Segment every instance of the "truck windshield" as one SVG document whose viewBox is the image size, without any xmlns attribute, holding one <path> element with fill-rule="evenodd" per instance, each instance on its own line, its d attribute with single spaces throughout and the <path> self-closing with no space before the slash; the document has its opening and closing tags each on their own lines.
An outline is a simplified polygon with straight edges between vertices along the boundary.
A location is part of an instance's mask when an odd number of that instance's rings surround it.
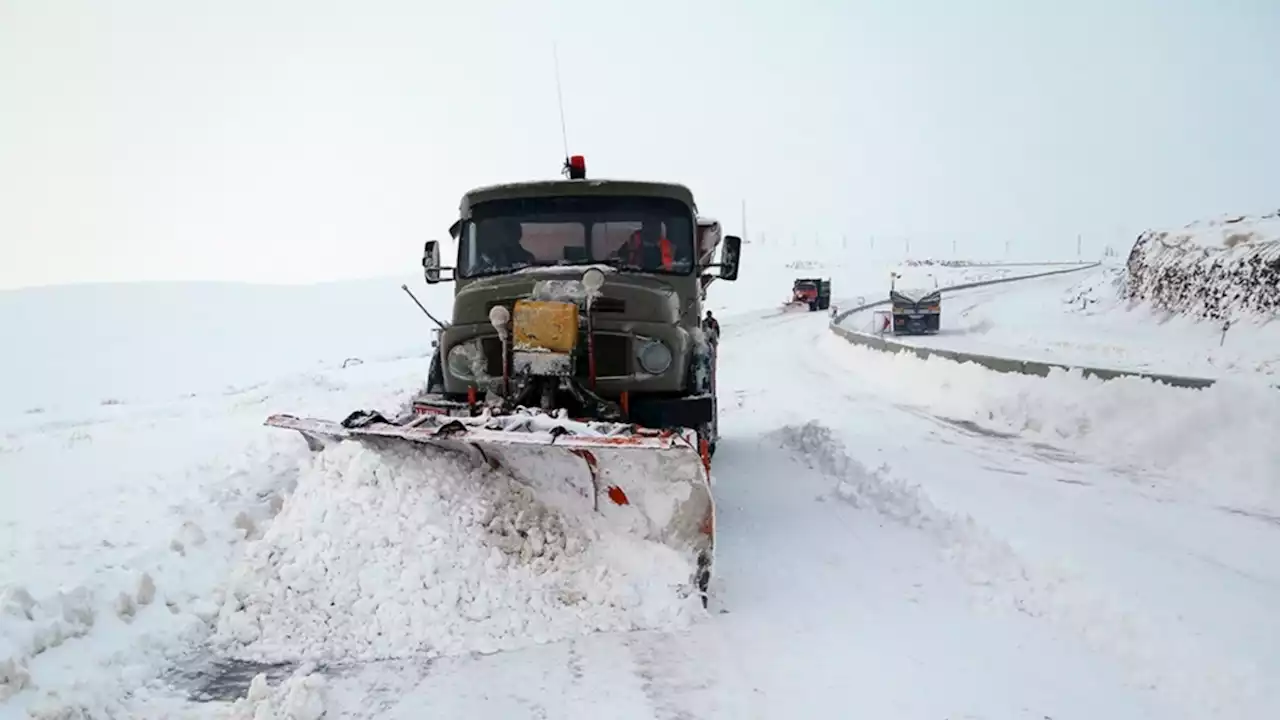
<svg viewBox="0 0 1280 720">
<path fill-rule="evenodd" d="M 495 200 L 473 205 L 471 218 L 460 226 L 457 269 L 461 277 L 474 277 L 504 273 L 529 267 L 609 264 L 621 270 L 668 274 L 690 274 L 693 269 L 693 212 L 688 206 L 674 199 L 619 196 L 584 196 Z"/>
</svg>

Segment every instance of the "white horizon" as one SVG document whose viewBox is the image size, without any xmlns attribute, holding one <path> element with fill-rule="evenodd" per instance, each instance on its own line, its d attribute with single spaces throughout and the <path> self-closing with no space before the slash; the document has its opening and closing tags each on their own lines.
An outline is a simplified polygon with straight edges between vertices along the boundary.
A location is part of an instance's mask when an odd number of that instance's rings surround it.
<svg viewBox="0 0 1280 720">
<path fill-rule="evenodd" d="M 1000 257 L 1074 259 L 1078 235 L 1084 257 L 1097 257 L 1108 244 L 1123 252 L 1139 231 L 1229 213 L 1262 212 L 1280 204 L 1280 99 L 1268 91 L 1280 76 L 1280 56 L 1269 48 L 1280 27 L 1280 7 L 1136 0 L 1121 7 L 1093 0 L 1058 13 L 992 0 L 961 9 L 938 0 L 785 7 L 656 2 L 637 11 L 618 4 L 570 0 L 536 8 L 509 1 L 475 5 L 223 1 L 211 7 L 144 0 L 111 2 L 12 0 L 0 10 L 0 178 L 0 289 L 103 282 L 194 281 L 299 284 L 415 274 L 423 240 L 445 238 L 461 195 L 472 186 L 557 175 L 564 151 L 551 54 L 558 47 L 570 153 L 586 155 L 589 176 L 674 180 L 691 186 L 702 210 L 738 234 L 743 200 L 747 201 L 750 238 L 832 249 L 846 235 L 848 257 L 866 253 L 870 243 L 910 243 L 916 255 Z"/>
</svg>

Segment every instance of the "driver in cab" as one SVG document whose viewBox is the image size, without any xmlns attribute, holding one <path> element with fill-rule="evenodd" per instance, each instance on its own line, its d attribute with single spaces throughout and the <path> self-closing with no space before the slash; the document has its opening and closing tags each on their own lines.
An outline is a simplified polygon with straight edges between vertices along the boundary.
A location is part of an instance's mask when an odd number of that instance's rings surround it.
<svg viewBox="0 0 1280 720">
<path fill-rule="evenodd" d="M 476 271 L 483 272 L 509 270 L 534 264 L 536 257 L 521 245 L 523 234 L 523 225 L 518 221 L 506 218 L 479 222 L 477 229 L 479 239 L 477 246 Z"/>
<path fill-rule="evenodd" d="M 629 266 L 650 270 L 675 271 L 675 258 L 674 247 L 663 231 L 661 222 L 647 219 L 639 229 L 633 232 L 625 243 L 618 249 L 618 258 Z"/>
</svg>

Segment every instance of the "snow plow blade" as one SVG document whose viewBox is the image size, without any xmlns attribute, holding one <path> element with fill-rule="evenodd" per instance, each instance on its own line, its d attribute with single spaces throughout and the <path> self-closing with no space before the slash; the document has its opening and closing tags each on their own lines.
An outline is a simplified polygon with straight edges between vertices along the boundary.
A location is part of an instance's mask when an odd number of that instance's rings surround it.
<svg viewBox="0 0 1280 720">
<path fill-rule="evenodd" d="M 459 416 L 423 414 L 404 422 L 392 422 L 377 413 L 356 412 L 341 422 L 279 414 L 268 417 L 266 425 L 300 432 L 314 451 L 330 443 L 353 440 L 376 447 L 407 442 L 471 457 L 531 488 L 537 498 L 549 507 L 583 520 L 589 526 L 617 529 L 668 546 L 687 556 L 696 569 L 694 584 L 705 598 L 714 551 L 714 504 L 710 488 L 709 459 L 692 431 L 652 430 L 622 423 L 573 421 L 537 411 L 524 411 L 508 415 Z"/>
</svg>

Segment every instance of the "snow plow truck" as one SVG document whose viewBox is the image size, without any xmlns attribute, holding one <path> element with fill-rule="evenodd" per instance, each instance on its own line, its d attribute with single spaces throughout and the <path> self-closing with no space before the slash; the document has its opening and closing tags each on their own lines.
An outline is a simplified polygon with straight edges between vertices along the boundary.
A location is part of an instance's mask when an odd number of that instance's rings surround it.
<svg viewBox="0 0 1280 720">
<path fill-rule="evenodd" d="M 830 307 L 831 293 L 831 280 L 827 278 L 799 278 L 794 281 L 791 298 L 786 304 L 787 308 L 799 309 L 807 307 L 809 311 L 825 310 Z"/>
<path fill-rule="evenodd" d="M 333 441 L 354 440 L 369 443 L 412 443 L 446 452 L 462 453 L 530 487 L 540 501 L 566 514 L 589 513 L 611 526 L 684 552 L 695 570 L 689 586 L 706 601 L 714 553 L 715 512 L 709 470 L 718 439 L 716 388 L 717 343 L 709 342 L 701 327 L 705 289 L 714 280 L 736 280 L 741 240 L 732 235 L 721 238 L 719 223 L 699 216 L 691 190 L 677 183 L 586 179 L 585 160 L 576 155 L 565 160 L 566 179 L 512 183 L 472 189 L 461 198 L 459 217 L 449 230 L 458 248 L 452 266 L 442 266 L 440 242 L 427 241 L 422 260 L 426 283 L 453 282 L 452 318 L 439 329 L 424 391 L 396 418 L 361 409 L 340 421 L 272 415 L 266 425 L 301 431 L 314 451 Z"/>
</svg>

